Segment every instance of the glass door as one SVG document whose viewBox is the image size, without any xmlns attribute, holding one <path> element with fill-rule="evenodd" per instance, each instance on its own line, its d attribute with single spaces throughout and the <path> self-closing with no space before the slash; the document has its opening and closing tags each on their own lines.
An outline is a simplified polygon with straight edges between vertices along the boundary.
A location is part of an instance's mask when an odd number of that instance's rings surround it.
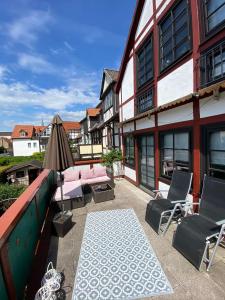
<svg viewBox="0 0 225 300">
<path fill-rule="evenodd" d="M 155 187 L 155 180 L 154 159 L 154 136 L 155 135 L 152 134 L 148 135 L 144 135 L 139 137 L 139 165 L 140 183 L 142 186 L 148 189 L 154 189 Z"/>
</svg>

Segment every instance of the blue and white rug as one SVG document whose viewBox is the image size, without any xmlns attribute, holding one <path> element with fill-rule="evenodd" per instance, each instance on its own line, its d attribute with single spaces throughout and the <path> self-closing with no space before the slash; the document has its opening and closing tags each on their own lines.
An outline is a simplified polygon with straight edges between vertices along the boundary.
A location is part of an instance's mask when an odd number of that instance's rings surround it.
<svg viewBox="0 0 225 300">
<path fill-rule="evenodd" d="M 87 217 L 77 271 L 75 281 L 72 300 L 95 300 L 99 299 L 104 300 L 134 299 L 172 293 L 172 288 L 164 273 L 156 256 L 132 208 L 119 210 L 104 211 L 89 213 Z"/>
</svg>

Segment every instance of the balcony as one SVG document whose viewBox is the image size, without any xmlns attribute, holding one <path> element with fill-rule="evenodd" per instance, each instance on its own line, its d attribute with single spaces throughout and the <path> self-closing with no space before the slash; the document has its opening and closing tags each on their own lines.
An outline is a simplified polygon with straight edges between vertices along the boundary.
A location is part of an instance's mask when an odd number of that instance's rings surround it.
<svg viewBox="0 0 225 300">
<path fill-rule="evenodd" d="M 172 225 L 169 231 L 165 237 L 158 236 L 144 220 L 146 207 L 150 196 L 124 179 L 115 180 L 115 199 L 107 202 L 95 203 L 90 199 L 89 195 L 85 194 L 86 206 L 73 210 L 73 216 L 74 226 L 64 238 L 59 238 L 51 234 L 51 227 L 52 211 L 48 206 L 55 187 L 55 173 L 45 170 L 28 188 L 21 196 L 8 210 L 0 221 L 0 251 L 1 255 L 0 276 L 0 299 L 22 299 L 25 293 L 24 299 L 33 299 L 34 293 L 40 286 L 40 282 L 48 261 L 52 260 L 58 271 L 64 271 L 65 279 L 62 287 L 66 299 L 71 299 L 85 225 L 87 215 L 92 212 L 120 209 L 128 209 L 133 208 L 144 231 L 145 235 L 150 242 L 164 271 L 174 290 L 174 294 L 156 297 L 155 299 L 225 299 L 225 294 L 224 282 L 225 252 L 221 246 L 217 253 L 214 265 L 209 273 L 198 271 L 170 245 L 176 225 Z"/>
<path fill-rule="evenodd" d="M 94 160 L 101 159 L 103 153 L 103 149 L 102 144 L 86 144 L 84 145 L 78 145 L 78 155 L 76 158 L 81 161 L 84 160 Z"/>
<path fill-rule="evenodd" d="M 200 60 L 200 88 L 205 87 L 222 80 L 225 78 L 225 41 L 223 41 L 223 42 L 206 52 L 201 55 Z"/>
</svg>

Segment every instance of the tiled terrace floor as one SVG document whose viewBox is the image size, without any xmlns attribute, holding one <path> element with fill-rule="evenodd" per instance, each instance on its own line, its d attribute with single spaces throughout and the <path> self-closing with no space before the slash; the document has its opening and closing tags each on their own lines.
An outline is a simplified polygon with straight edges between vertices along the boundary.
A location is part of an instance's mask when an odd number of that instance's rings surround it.
<svg viewBox="0 0 225 300">
<path fill-rule="evenodd" d="M 49 259 L 55 262 L 58 270 L 64 272 L 65 276 L 65 281 L 63 287 L 66 293 L 66 299 L 71 299 L 73 287 L 80 250 L 84 229 L 86 217 L 88 213 L 94 211 L 118 209 L 133 208 L 162 266 L 174 290 L 174 294 L 157 297 L 153 297 L 150 299 L 195 299 L 202 300 L 225 299 L 225 251 L 222 247 L 218 250 L 216 260 L 209 273 L 197 271 L 190 263 L 171 246 L 172 236 L 176 225 L 172 225 L 165 237 L 159 237 L 144 220 L 146 205 L 150 198 L 150 196 L 123 179 L 116 180 L 115 195 L 115 200 L 107 202 L 96 204 L 92 201 L 84 207 L 73 210 L 73 220 L 75 224 L 68 234 L 63 238 L 58 238 L 52 235 L 49 253 Z"/>
</svg>

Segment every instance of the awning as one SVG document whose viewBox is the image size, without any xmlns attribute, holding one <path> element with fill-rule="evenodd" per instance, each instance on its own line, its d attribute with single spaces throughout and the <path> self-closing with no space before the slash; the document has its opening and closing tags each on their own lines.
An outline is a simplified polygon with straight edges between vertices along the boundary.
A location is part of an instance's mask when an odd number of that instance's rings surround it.
<svg viewBox="0 0 225 300">
<path fill-rule="evenodd" d="M 156 108 L 151 109 L 143 113 L 139 114 L 134 117 L 119 123 L 120 127 L 124 124 L 132 122 L 132 121 L 140 119 L 165 110 L 170 109 L 179 104 L 184 104 L 195 98 L 203 98 L 214 93 L 218 91 L 221 92 L 225 90 L 225 80 L 218 83 L 209 86 L 202 89 L 198 90 L 198 92 L 189 94 L 183 97 L 177 99 L 168 103 L 162 105 Z"/>
</svg>

